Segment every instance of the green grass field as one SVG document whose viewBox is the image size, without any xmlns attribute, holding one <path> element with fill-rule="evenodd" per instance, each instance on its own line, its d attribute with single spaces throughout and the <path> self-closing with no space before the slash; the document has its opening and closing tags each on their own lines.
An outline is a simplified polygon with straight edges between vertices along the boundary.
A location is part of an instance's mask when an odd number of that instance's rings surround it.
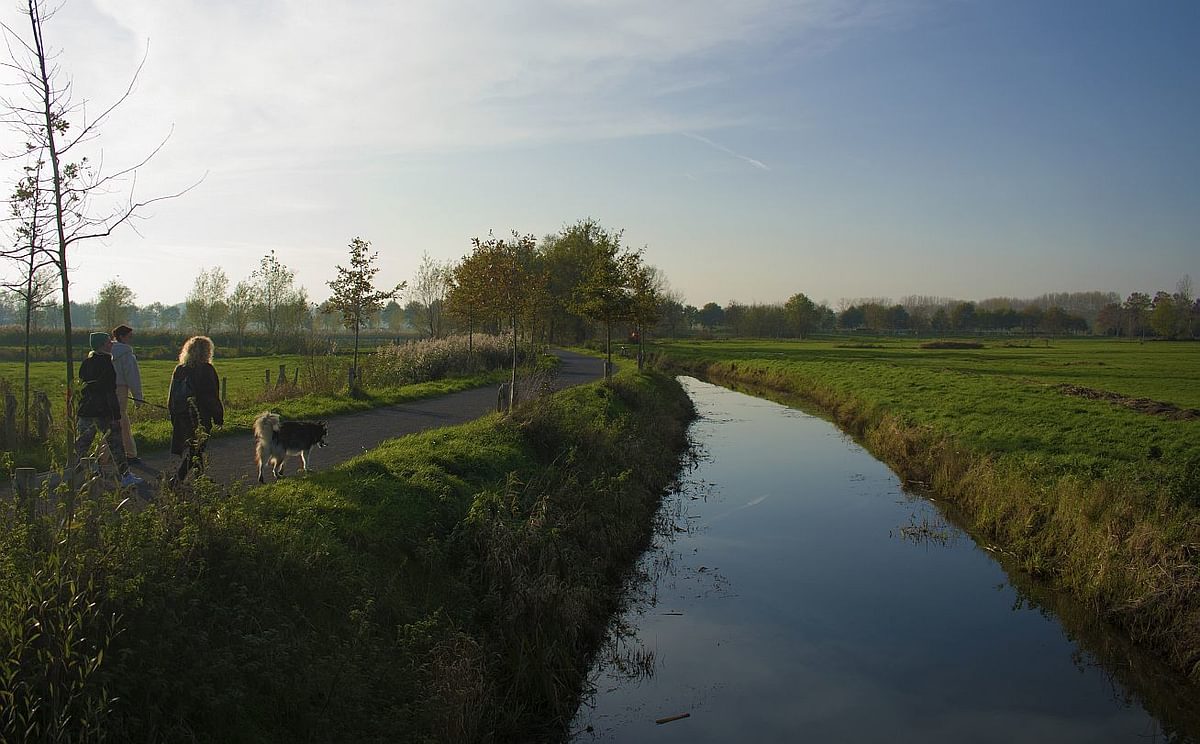
<svg viewBox="0 0 1200 744">
<path fill-rule="evenodd" d="M 985 343 L 985 349 L 921 349 L 917 340 L 840 339 L 797 342 L 759 341 L 681 342 L 657 345 L 660 351 L 683 362 L 714 361 L 736 367 L 769 385 L 784 377 L 797 377 L 838 397 L 854 398 L 866 410 L 885 411 L 913 426 L 929 426 L 978 451 L 997 456 L 1027 458 L 1052 467 L 1098 474 L 1114 463 L 1142 461 L 1160 455 L 1167 462 L 1200 458 L 1200 419 L 1180 420 L 1140 412 L 1116 403 L 1064 394 L 1058 385 L 1072 385 L 1173 404 L 1182 409 L 1200 409 L 1200 343 L 1147 343 L 1086 339 L 1063 339 L 1010 346 L 1003 342 Z"/>
<path fill-rule="evenodd" d="M 216 430 L 213 436 L 225 436 L 248 432 L 256 414 L 269 409 L 289 418 L 322 418 L 451 393 L 501 381 L 508 374 L 503 370 L 455 377 L 416 384 L 368 388 L 364 393 L 352 396 L 344 392 L 349 357 L 319 357 L 314 360 L 296 354 L 213 360 L 219 376 L 226 380 L 228 400 L 224 427 Z M 133 432 L 141 453 L 163 449 L 169 444 L 171 427 L 165 406 L 170 376 L 175 366 L 173 361 L 139 360 L 146 406 L 129 406 Z M 60 429 L 65 397 L 65 364 L 61 362 L 38 362 L 31 365 L 31 390 L 46 391 L 54 411 L 56 425 Z M 0 363 L 0 381 L 20 399 L 23 388 L 23 366 L 20 362 Z M 300 388 L 311 387 L 312 378 L 323 378 L 326 392 L 306 393 L 288 386 L 277 390 L 275 386 L 280 365 L 284 365 L 289 382 L 300 369 Z M 37 447 L 30 451 L 18 453 L 14 465 L 44 468 L 50 463 L 44 448 Z M 270 388 L 265 380 L 270 371 Z"/>
<path fill-rule="evenodd" d="M 273 384 L 280 365 L 286 365 L 289 379 L 304 358 L 296 355 L 215 359 L 214 364 L 220 376 L 228 379 L 228 393 L 232 402 L 252 399 L 263 392 L 265 372 L 269 370 Z M 175 361 L 155 360 L 139 360 L 145 400 L 165 406 L 170 377 L 175 365 Z M 61 403 L 65 390 L 65 362 L 36 362 L 31 365 L 31 389 L 45 391 L 53 402 Z M 24 374 L 23 364 L 19 362 L 0 362 L 0 378 L 9 384 L 17 395 L 23 386 Z M 75 364 L 76 375 L 79 362 Z"/>
</svg>

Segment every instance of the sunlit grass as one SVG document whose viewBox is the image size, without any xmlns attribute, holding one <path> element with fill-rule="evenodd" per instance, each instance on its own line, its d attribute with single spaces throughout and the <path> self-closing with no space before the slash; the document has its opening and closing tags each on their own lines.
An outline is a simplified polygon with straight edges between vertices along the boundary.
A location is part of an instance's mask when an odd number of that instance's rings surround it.
<svg viewBox="0 0 1200 744">
<path fill-rule="evenodd" d="M 706 359 L 737 367 L 739 376 L 754 376 L 769 384 L 772 379 L 796 378 L 838 397 L 853 398 L 861 409 L 886 411 L 913 426 L 931 426 L 971 448 L 1000 456 L 1030 458 L 1052 467 L 1101 469 L 1116 463 L 1143 461 L 1152 456 L 1181 461 L 1200 457 L 1200 423 L 1145 414 L 1105 401 L 1063 395 L 1055 386 L 1071 384 L 1175 404 L 1182 408 L 1200 408 L 1200 344 L 1140 343 L 1103 340 L 1061 340 L 1017 346 L 993 341 L 981 350 L 919 349 L 917 340 L 872 340 L 876 348 L 844 348 L 841 341 L 789 342 L 678 342 L 659 345 L 659 349 L 680 360 Z"/>
</svg>

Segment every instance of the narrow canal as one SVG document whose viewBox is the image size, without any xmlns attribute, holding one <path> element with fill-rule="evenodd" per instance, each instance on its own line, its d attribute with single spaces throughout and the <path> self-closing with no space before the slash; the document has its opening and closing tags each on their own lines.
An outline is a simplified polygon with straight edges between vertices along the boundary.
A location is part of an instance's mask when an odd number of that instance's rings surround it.
<svg viewBox="0 0 1200 744">
<path fill-rule="evenodd" d="M 1134 651 L 1066 599 L 1041 590 L 958 529 L 928 500 L 905 491 L 894 474 L 828 422 L 787 406 L 683 377 L 701 417 L 692 428 L 697 460 L 664 506 L 655 546 L 643 558 L 627 604 L 593 673 L 595 692 L 573 722 L 573 741 L 650 742 L 1121 742 L 1196 741 L 1200 699 L 1183 681 Z"/>
</svg>

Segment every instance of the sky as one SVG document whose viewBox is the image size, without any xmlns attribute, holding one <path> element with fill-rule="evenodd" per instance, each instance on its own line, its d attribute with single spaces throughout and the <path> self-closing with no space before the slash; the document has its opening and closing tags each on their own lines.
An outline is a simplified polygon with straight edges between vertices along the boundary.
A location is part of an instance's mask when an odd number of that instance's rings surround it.
<svg viewBox="0 0 1200 744">
<path fill-rule="evenodd" d="M 72 299 L 89 300 L 112 278 L 132 288 L 138 304 L 181 302 L 201 270 L 219 265 L 234 283 L 247 278 L 271 249 L 317 302 L 323 300 L 352 239 L 362 237 L 378 252 L 378 287 L 412 279 L 423 256 L 456 262 L 487 232 L 549 234 L 589 217 L 624 236 L 688 303 L 781 302 L 799 291 L 835 306 L 840 299 L 921 295 L 967 299 L 1093 290 L 1118 292 L 1172 290 L 1184 274 L 1200 279 L 1200 3 L 1189 0 L 886 0 L 827 1 L 727 0 L 403 0 L 65 0 L 44 31 L 75 100 L 93 117 L 122 93 L 145 56 L 134 91 L 103 124 L 89 154 L 109 172 L 138 162 L 166 138 L 163 148 L 114 197 L 188 193 L 147 207 L 133 228 L 76 246 L 72 260 Z M 7 0 L 0 20 L 28 39 L 28 20 Z M 0 130 L 0 152 L 18 151 L 21 138 Z M 0 163 L 0 184 L 14 182 L 17 162 Z"/>
</svg>

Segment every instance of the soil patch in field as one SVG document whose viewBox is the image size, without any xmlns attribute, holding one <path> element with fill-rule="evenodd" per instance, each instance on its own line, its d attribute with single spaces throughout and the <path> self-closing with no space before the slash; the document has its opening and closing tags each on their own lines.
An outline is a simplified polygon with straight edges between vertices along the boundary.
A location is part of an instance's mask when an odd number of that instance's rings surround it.
<svg viewBox="0 0 1200 744">
<path fill-rule="evenodd" d="M 1134 398 L 1107 391 L 1070 384 L 1061 384 L 1055 387 L 1063 394 L 1095 400 L 1105 400 L 1145 414 L 1155 415 L 1174 420 L 1189 420 L 1200 419 L 1200 409 L 1183 409 L 1171 403 L 1151 400 L 1146 398 Z"/>
<path fill-rule="evenodd" d="M 985 348 L 983 343 L 975 342 L 948 341 L 933 341 L 920 344 L 920 348 L 925 349 L 980 349 Z"/>
</svg>

